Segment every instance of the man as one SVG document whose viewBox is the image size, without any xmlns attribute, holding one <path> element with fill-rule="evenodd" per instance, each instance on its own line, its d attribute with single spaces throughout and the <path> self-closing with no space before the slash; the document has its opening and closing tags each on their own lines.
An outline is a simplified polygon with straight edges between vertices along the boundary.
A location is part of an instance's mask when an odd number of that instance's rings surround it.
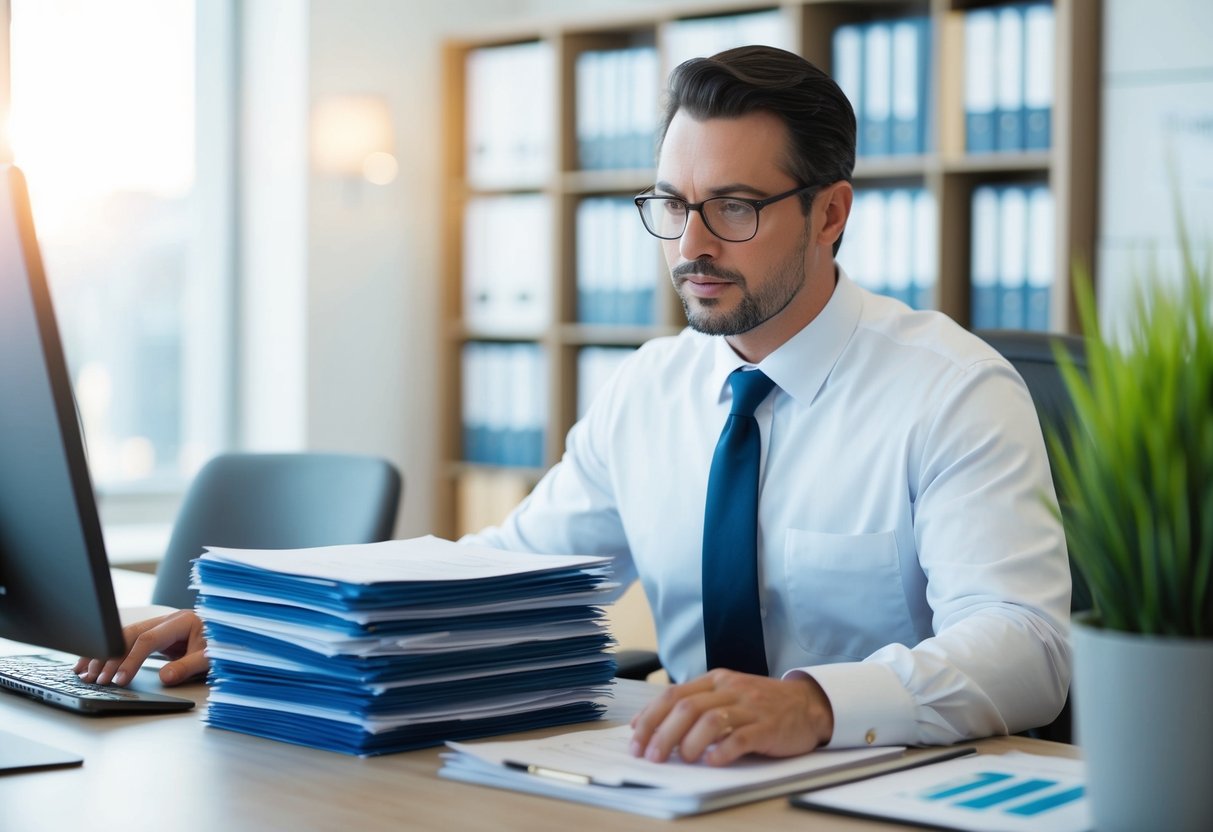
<svg viewBox="0 0 1213 832">
<path fill-rule="evenodd" d="M 1014 370 L 985 344 L 938 313 L 915 311 L 856 287 L 834 261 L 853 198 L 855 119 L 846 97 L 825 74 L 796 55 L 772 48 L 747 47 L 684 63 L 672 73 L 655 188 L 637 201 L 647 229 L 659 238 L 691 328 L 677 336 L 650 341 L 625 364 L 568 436 L 565 456 L 505 522 L 470 539 L 504 549 L 613 555 L 620 580 L 641 579 L 653 610 L 663 662 L 676 682 L 634 720 L 633 753 L 661 762 L 673 754 L 723 765 L 751 752 L 784 757 L 827 745 L 938 743 L 1034 728 L 1058 714 L 1068 686 L 1069 572 L 1042 437 L 1028 391 Z M 187 613 L 131 629 L 128 639 L 145 632 L 121 667 L 125 679 L 156 646 L 194 639 L 175 671 L 200 670 L 198 619 Z M 85 674 L 106 680 L 119 666 L 94 663 Z"/>
</svg>

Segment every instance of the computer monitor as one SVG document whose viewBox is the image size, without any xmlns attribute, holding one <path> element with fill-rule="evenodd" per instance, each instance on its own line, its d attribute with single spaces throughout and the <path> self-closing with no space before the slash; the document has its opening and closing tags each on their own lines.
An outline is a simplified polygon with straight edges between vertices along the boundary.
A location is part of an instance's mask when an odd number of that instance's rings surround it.
<svg viewBox="0 0 1213 832">
<path fill-rule="evenodd" d="M 0 637 L 82 655 L 108 658 L 124 654 L 124 643 L 76 407 L 33 224 L 25 180 L 18 168 L 0 165 Z"/>
</svg>

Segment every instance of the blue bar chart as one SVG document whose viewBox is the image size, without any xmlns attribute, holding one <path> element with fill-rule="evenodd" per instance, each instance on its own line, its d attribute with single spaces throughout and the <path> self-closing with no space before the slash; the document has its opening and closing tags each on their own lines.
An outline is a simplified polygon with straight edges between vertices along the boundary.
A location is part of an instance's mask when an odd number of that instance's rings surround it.
<svg viewBox="0 0 1213 832">
<path fill-rule="evenodd" d="M 1004 771 L 982 771 L 958 783 L 948 783 L 928 788 L 919 797 L 928 802 L 938 801 L 961 809 L 1002 812 L 1023 817 L 1034 817 L 1057 809 L 1082 798 L 1085 792 L 1083 786 L 1056 779 L 1020 776 Z"/>
<path fill-rule="evenodd" d="M 1000 832 L 1084 832 L 1092 827 L 1085 790 L 1083 763 L 1078 760 L 1013 752 L 999 755 L 974 755 L 802 795 L 797 805 L 955 829 Z"/>
</svg>

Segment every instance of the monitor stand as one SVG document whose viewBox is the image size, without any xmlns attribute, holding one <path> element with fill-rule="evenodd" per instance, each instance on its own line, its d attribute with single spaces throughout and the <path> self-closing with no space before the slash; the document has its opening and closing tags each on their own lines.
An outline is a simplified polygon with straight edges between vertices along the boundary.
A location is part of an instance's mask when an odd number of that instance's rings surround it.
<svg viewBox="0 0 1213 832">
<path fill-rule="evenodd" d="M 79 766 L 84 762 L 82 757 L 67 751 L 49 746 L 9 732 L 0 731 L 0 775 L 10 774 L 56 768 Z"/>
</svg>

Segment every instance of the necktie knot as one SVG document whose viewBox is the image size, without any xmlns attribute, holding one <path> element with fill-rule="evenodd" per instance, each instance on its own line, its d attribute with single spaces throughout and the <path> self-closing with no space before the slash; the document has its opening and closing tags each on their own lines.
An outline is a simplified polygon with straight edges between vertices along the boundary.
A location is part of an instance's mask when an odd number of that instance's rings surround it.
<svg viewBox="0 0 1213 832">
<path fill-rule="evenodd" d="M 774 382 L 759 370 L 744 371 L 739 369 L 733 372 L 728 378 L 733 394 L 732 406 L 730 411 L 731 415 L 752 416 L 757 407 L 766 397 L 774 386 Z"/>
</svg>

